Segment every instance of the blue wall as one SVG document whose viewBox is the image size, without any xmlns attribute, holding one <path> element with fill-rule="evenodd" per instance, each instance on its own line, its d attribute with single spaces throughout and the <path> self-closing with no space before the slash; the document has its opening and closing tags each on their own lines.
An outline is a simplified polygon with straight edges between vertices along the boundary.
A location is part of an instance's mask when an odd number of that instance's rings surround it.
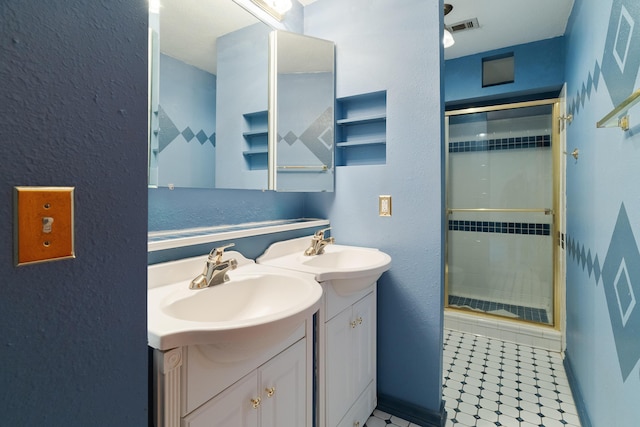
<svg viewBox="0 0 640 427">
<path fill-rule="evenodd" d="M 300 216 L 330 218 L 333 234 L 339 243 L 378 247 L 393 256 L 393 267 L 379 280 L 378 327 L 378 382 L 379 402 L 396 413 L 426 423 L 439 424 L 441 415 L 441 381 L 443 308 L 442 159 L 442 54 L 439 30 L 442 24 L 442 1 L 405 0 L 389 2 L 358 0 L 346 4 L 339 0 L 320 0 L 305 8 L 305 34 L 336 41 L 337 96 L 341 97 L 383 90 L 387 90 L 387 152 L 385 165 L 337 167 L 335 193 L 309 194 L 264 193 L 259 191 L 160 189 L 149 191 L 150 230 L 178 228 Z M 392 194 L 394 215 L 389 218 L 379 217 L 377 211 L 379 194 Z"/>
<path fill-rule="evenodd" d="M 448 107 L 461 103 L 467 104 L 504 98 L 506 93 L 513 98 L 548 92 L 559 92 L 564 82 L 564 37 L 554 38 L 495 50 L 453 59 L 445 61 L 445 101 Z M 482 88 L 482 58 L 498 56 L 512 52 L 514 56 L 514 82 Z"/>
<path fill-rule="evenodd" d="M 640 418 L 640 379 L 638 364 L 640 356 L 640 255 L 637 248 L 640 235 L 640 187 L 637 183 L 640 160 L 640 121 L 637 106 L 631 109 L 631 128 L 627 133 L 618 128 L 596 129 L 595 123 L 639 87 L 640 51 L 640 4 L 635 0 L 576 0 L 567 31 L 566 62 L 568 114 L 574 114 L 574 121 L 568 127 L 567 150 L 580 149 L 578 162 L 567 161 L 567 339 L 566 362 L 575 379 L 573 389 L 593 426 L 631 426 Z M 629 32 L 629 22 L 634 22 L 633 32 Z M 631 47 L 626 50 L 628 40 Z"/>
<path fill-rule="evenodd" d="M 252 130 L 243 118 L 244 114 L 267 111 L 268 105 L 268 39 L 271 29 L 263 23 L 258 23 L 220 37 L 216 40 L 217 54 L 217 77 L 218 85 L 216 103 L 217 112 L 216 183 L 219 188 L 236 188 L 265 189 L 268 184 L 267 170 L 250 170 L 242 153 L 251 148 L 243 136 L 243 132 Z"/>
<path fill-rule="evenodd" d="M 341 97 L 383 90 L 387 90 L 387 153 L 385 165 L 337 167 L 335 193 L 307 195 L 307 215 L 330 218 L 332 234 L 339 243 L 376 247 L 390 254 L 393 259 L 392 268 L 380 278 L 378 289 L 378 389 L 380 403 L 410 412 L 410 408 L 432 420 L 439 418 L 441 399 L 441 373 L 443 318 L 442 197 L 442 150 L 441 47 L 440 36 L 442 3 L 438 1 L 400 0 L 391 2 L 363 0 L 321 0 L 305 8 L 305 34 L 336 41 L 336 96 Z M 378 217 L 378 197 L 381 193 L 393 196 L 393 217 Z"/>
<path fill-rule="evenodd" d="M 300 218 L 305 217 L 304 204 L 304 193 L 287 193 L 265 192 L 257 190 L 194 189 L 180 188 L 173 190 L 167 188 L 149 189 L 148 197 L 149 203 L 149 231 L 174 230 L 188 228 L 238 224 L 250 222 Z"/>
<path fill-rule="evenodd" d="M 0 410 L 3 426 L 144 426 L 147 422 L 146 268 L 147 193 L 146 176 L 147 151 L 147 2 L 122 0 L 98 3 L 91 0 L 68 0 L 61 2 L 11 0 L 0 2 L 0 144 L 2 148 L 0 226 L 0 328 Z M 75 229 L 76 259 L 14 268 L 12 249 L 13 210 L 12 193 L 14 185 L 75 186 Z"/>
<path fill-rule="evenodd" d="M 157 155 L 158 179 L 157 184 L 162 187 L 171 184 L 177 187 L 214 188 L 215 182 L 216 80 L 216 76 L 208 72 L 161 53 L 159 61 L 160 74 L 159 93 L 159 151 Z"/>
</svg>

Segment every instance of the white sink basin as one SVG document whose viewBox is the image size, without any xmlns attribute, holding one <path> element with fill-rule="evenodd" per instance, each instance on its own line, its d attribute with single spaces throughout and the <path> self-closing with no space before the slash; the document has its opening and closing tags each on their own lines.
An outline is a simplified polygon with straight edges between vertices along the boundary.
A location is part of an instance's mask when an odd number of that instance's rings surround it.
<svg viewBox="0 0 640 427">
<path fill-rule="evenodd" d="M 391 257 L 387 254 L 376 249 L 335 244 L 325 246 L 325 253 L 321 255 L 305 256 L 304 251 L 309 245 L 311 238 L 306 237 L 272 244 L 263 255 L 256 260 L 259 264 L 272 266 L 312 274 L 318 282 L 330 282 L 337 293 L 341 295 L 347 295 L 365 289 L 378 280 L 381 275 L 391 267 Z"/>
<path fill-rule="evenodd" d="M 228 273 L 230 280 L 222 284 L 198 290 L 189 289 L 190 281 L 204 269 L 207 256 L 167 263 L 149 267 L 148 314 L 148 340 L 151 347 L 162 350 L 189 345 L 210 345 L 230 359 L 240 360 L 272 346 L 291 335 L 303 322 L 319 308 L 323 288 L 310 275 L 256 264 L 236 252 L 226 252 L 224 258 L 237 258 L 239 267 Z"/>
</svg>

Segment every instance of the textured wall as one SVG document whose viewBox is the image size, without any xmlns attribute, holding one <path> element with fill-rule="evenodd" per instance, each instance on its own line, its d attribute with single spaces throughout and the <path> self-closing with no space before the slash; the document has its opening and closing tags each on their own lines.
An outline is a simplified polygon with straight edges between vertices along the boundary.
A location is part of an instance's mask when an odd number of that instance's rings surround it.
<svg viewBox="0 0 640 427">
<path fill-rule="evenodd" d="M 638 364 L 640 357 L 640 255 L 638 251 L 638 239 L 640 235 L 640 188 L 637 184 L 640 158 L 640 124 L 636 107 L 631 109 L 631 128 L 627 133 L 619 129 L 596 129 L 595 123 L 640 86 L 640 4 L 634 0 L 576 0 L 568 28 L 566 56 L 568 112 L 574 115 L 573 123 L 568 128 L 567 149 L 579 148 L 579 161 L 568 160 L 567 168 L 567 359 L 576 379 L 573 392 L 578 391 L 593 426 L 634 426 L 640 418 L 640 379 Z"/>
<path fill-rule="evenodd" d="M 511 97 L 524 96 L 534 93 L 553 91 L 558 92 L 564 83 L 564 37 L 558 37 L 550 39 L 495 50 L 445 61 L 445 100 L 448 107 L 460 102 L 467 103 L 474 101 L 504 98 L 506 93 Z M 482 59 L 508 53 L 513 51 L 515 82 L 482 88 Z"/>
<path fill-rule="evenodd" d="M 141 426 L 147 423 L 146 269 L 147 23 L 146 1 L 119 1 L 67 0 L 59 2 L 7 0 L 0 3 L 0 144 L 2 151 L 0 221 L 0 335 L 0 409 L 3 425 L 24 426 Z M 12 187 L 16 185 L 52 185 L 75 186 L 75 227 L 76 259 L 15 268 L 12 253 Z"/>
<path fill-rule="evenodd" d="M 149 231 L 176 230 L 187 228 L 240 224 L 250 222 L 300 218 L 304 217 L 304 193 L 287 193 L 265 192 L 257 190 L 194 189 L 183 189 L 177 188 L 173 191 L 166 188 L 149 189 Z"/>
<path fill-rule="evenodd" d="M 306 7 L 305 13 L 305 34 L 332 40 L 336 43 L 337 97 L 387 90 L 387 156 L 385 165 L 337 167 L 335 193 L 308 195 L 306 211 L 310 215 L 330 218 L 333 235 L 339 243 L 376 247 L 390 254 L 393 259 L 391 270 L 381 277 L 378 288 L 378 395 L 403 405 L 413 405 L 416 410 L 428 413 L 438 413 L 441 401 L 441 380 L 443 293 L 442 286 L 442 126 L 440 36 L 442 3 L 435 0 L 403 0 L 391 2 L 363 0 L 323 0 Z M 377 211 L 379 194 L 390 194 L 393 198 L 393 217 L 379 217 Z"/>
</svg>

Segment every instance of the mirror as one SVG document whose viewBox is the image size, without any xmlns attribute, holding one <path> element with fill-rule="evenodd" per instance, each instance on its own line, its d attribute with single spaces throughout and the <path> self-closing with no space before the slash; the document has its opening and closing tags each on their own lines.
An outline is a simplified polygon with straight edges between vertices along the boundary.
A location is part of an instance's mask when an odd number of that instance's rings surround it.
<svg viewBox="0 0 640 427">
<path fill-rule="evenodd" d="M 216 123 L 226 118 L 216 113 L 219 100 L 218 68 L 219 46 L 235 34 L 254 29 L 254 33 L 262 33 L 264 40 L 263 64 L 254 66 L 255 70 L 263 69 L 262 83 L 264 95 L 261 100 L 263 109 L 267 109 L 267 43 L 270 27 L 260 21 L 232 0 L 216 0 L 204 2 L 199 0 L 162 0 L 158 14 L 150 13 L 150 28 L 159 34 L 158 45 L 152 47 L 152 53 L 158 56 L 149 62 L 155 66 L 150 74 L 151 92 L 149 180 L 150 185 L 166 187 L 216 188 L 216 163 L 223 162 L 218 145 L 219 138 Z M 240 184 L 233 188 L 250 188 Z M 222 55 L 233 55 L 223 49 Z"/>
<path fill-rule="evenodd" d="M 290 186 L 284 178 L 277 179 L 283 186 L 269 186 L 270 155 L 268 149 L 269 94 L 269 35 L 274 29 L 257 18 L 234 0 L 162 0 L 158 14 L 150 13 L 150 95 L 149 186 L 174 187 L 243 189 L 271 189 L 279 191 L 333 191 L 333 124 L 316 138 L 332 153 L 330 158 L 325 154 L 314 154 L 318 165 L 322 160 L 328 169 L 322 173 L 304 173 L 305 179 L 292 178 Z M 293 165 L 308 165 L 310 159 L 303 157 L 298 161 L 291 158 L 297 152 L 309 157 L 309 152 L 320 153 L 319 148 L 308 142 L 312 122 L 305 121 L 306 125 L 288 133 L 290 149 L 283 152 L 281 158 Z M 314 47 L 303 47 L 288 43 L 280 48 L 283 53 L 291 49 L 302 55 L 301 64 L 315 56 Z M 306 101 L 312 93 L 297 99 L 296 110 L 307 110 Z M 334 86 L 332 82 L 330 92 L 332 117 Z M 302 41 L 318 40 L 292 33 Z M 314 176 L 330 186 L 315 183 Z M 302 137 L 291 142 L 292 134 Z M 275 113 L 281 118 L 289 113 Z M 323 74 L 314 69 L 310 74 Z M 331 64 L 334 57 L 331 47 Z M 294 187 L 295 182 L 304 185 Z"/>
<path fill-rule="evenodd" d="M 284 31 L 274 31 L 270 34 L 269 47 L 270 54 L 269 93 L 269 188 L 281 191 L 298 191 L 303 188 L 307 191 L 334 191 L 334 168 L 335 84 L 334 80 L 335 60 L 334 43 L 329 41 Z"/>
</svg>

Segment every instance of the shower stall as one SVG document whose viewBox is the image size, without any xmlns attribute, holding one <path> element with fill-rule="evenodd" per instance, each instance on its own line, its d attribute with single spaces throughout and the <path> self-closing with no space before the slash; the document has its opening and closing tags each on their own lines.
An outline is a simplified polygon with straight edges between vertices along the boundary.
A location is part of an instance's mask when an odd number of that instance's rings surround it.
<svg viewBox="0 0 640 427">
<path fill-rule="evenodd" d="M 559 143 L 558 100 L 548 100 L 452 111 L 448 111 L 445 118 L 446 170 L 446 245 L 445 308 L 457 310 L 553 326 L 558 318 L 556 275 L 557 254 L 555 214 L 558 210 Z"/>
</svg>

